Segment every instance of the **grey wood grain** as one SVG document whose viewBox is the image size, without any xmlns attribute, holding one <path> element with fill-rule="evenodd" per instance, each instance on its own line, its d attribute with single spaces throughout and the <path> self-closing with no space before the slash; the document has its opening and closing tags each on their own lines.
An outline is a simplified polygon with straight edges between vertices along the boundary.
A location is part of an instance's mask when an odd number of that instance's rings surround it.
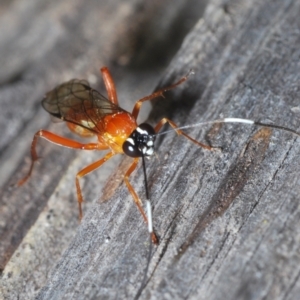
<svg viewBox="0 0 300 300">
<path fill-rule="evenodd" d="M 187 131 L 194 138 L 217 147 L 221 147 L 223 151 L 207 151 L 174 134 L 159 136 L 157 140 L 157 155 L 147 162 L 149 186 L 153 205 L 154 225 L 161 242 L 153 251 L 147 283 L 142 292 L 140 299 L 299 299 L 300 254 L 299 157 L 299 140 L 295 135 L 281 131 L 234 124 L 194 128 Z M 146 228 L 126 188 L 112 175 L 109 180 L 115 183 L 116 191 L 108 201 L 98 202 L 101 186 L 105 185 L 104 170 L 84 180 L 85 216 L 79 227 L 76 218 L 77 211 L 73 177 L 77 170 L 100 156 L 96 153 L 88 156 L 84 152 L 72 157 L 72 151 L 66 151 L 41 143 L 44 158 L 28 185 L 18 189 L 4 189 L 2 211 L 12 210 L 8 224 L 18 223 L 19 230 L 4 226 L 2 237 L 21 231 L 13 256 L 6 262 L 1 281 L 3 298 L 72 299 L 133 299 L 141 285 L 148 253 L 148 237 Z M 160 88 L 172 83 L 192 69 L 196 72 L 187 82 L 156 101 L 149 119 L 154 124 L 164 115 L 181 125 L 227 117 L 243 117 L 285 126 L 297 130 L 300 124 L 299 111 L 300 3 L 296 1 L 215 1 L 208 2 L 203 17 L 186 37 L 180 49 L 173 58 L 159 83 Z M 128 81 L 130 89 L 138 82 L 133 75 L 140 75 L 140 83 L 149 73 L 149 81 L 153 82 L 153 72 L 131 71 L 132 77 L 125 79 L 121 70 L 115 81 Z M 24 131 L 31 131 L 33 120 L 40 120 L 39 126 L 45 122 L 40 111 L 32 115 L 33 104 L 24 112 L 28 125 Z M 140 167 L 130 180 L 143 200 L 144 196 L 143 177 Z M 3 144 L 9 144 L 5 139 L 12 141 L 19 130 L 6 123 Z M 57 51 L 51 62 L 61 73 L 66 69 L 73 75 L 74 71 L 57 59 Z M 28 163 L 22 163 L 12 174 L 11 182 L 25 172 Z M 120 61 L 137 66 L 146 60 L 131 61 L 133 51 Z M 125 171 L 130 160 L 125 159 L 118 168 L 118 172 Z M 61 81 L 63 76 L 50 80 L 43 74 L 44 82 Z M 36 104 L 39 92 L 29 100 Z M 90 69 L 83 62 L 82 73 Z M 118 39 L 113 34 L 112 49 Z M 95 54 L 100 47 L 89 50 Z M 45 89 L 45 84 L 39 84 L 39 89 Z M 119 53 L 108 58 L 121 57 Z M 32 208 L 41 202 L 41 208 Z M 25 122 L 20 120 L 19 127 Z"/>
</svg>

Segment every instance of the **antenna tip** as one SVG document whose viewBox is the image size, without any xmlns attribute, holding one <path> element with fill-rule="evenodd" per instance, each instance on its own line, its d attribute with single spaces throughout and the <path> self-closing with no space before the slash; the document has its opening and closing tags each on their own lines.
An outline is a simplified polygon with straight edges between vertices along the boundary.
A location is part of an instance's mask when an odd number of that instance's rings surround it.
<svg viewBox="0 0 300 300">
<path fill-rule="evenodd" d="M 194 75 L 195 73 L 193 69 L 190 69 L 186 76 L 187 77 L 191 76 L 189 75 Z"/>
</svg>

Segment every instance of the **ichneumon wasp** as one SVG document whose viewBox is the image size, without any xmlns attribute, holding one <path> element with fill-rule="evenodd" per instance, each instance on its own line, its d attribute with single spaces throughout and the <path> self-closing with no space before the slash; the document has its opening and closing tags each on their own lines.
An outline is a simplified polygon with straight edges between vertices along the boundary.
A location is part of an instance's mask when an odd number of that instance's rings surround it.
<svg viewBox="0 0 300 300">
<path fill-rule="evenodd" d="M 152 227 L 151 206 L 148 193 L 144 158 L 150 156 L 154 153 L 154 141 L 163 125 L 168 123 L 177 134 L 182 135 L 197 145 L 208 150 L 217 149 L 197 141 L 182 131 L 182 129 L 217 123 L 240 123 L 280 129 L 299 135 L 296 131 L 278 125 L 268 124 L 240 118 L 225 118 L 213 121 L 203 122 L 179 127 L 169 119 L 163 118 L 153 127 L 147 123 L 137 124 L 137 119 L 141 106 L 145 102 L 161 96 L 167 91 L 176 87 L 187 80 L 190 73 L 175 83 L 138 100 L 135 104 L 131 113 L 122 109 L 119 105 L 115 84 L 107 67 L 102 67 L 101 71 L 108 96 L 108 99 L 92 88 L 86 80 L 73 79 L 58 86 L 46 94 L 41 104 L 49 114 L 66 122 L 69 129 L 73 132 L 83 137 L 96 137 L 98 141 L 91 143 L 80 143 L 74 140 L 66 138 L 45 130 L 39 130 L 34 136 L 31 147 L 31 164 L 27 175 L 17 183 L 21 185 L 30 177 L 35 162 L 38 158 L 36 147 L 39 136 L 61 146 L 83 150 L 111 150 L 104 157 L 84 168 L 77 173 L 75 180 L 79 209 L 79 218 L 82 219 L 82 206 L 83 198 L 79 181 L 84 176 L 98 168 L 116 154 L 125 154 L 133 158 L 133 162 L 124 175 L 124 181 L 146 223 L 154 244 L 158 244 L 158 239 Z M 136 168 L 141 157 L 143 161 L 146 193 L 147 214 L 143 211 L 142 202 L 129 181 L 129 177 Z M 166 131 L 158 134 L 165 134 L 170 131 Z"/>
<path fill-rule="evenodd" d="M 146 223 L 148 223 L 148 227 L 152 238 L 153 243 L 158 244 L 158 239 L 152 228 L 151 211 L 151 204 L 147 202 L 148 218 L 143 209 L 142 204 L 140 199 L 129 181 L 129 177 L 136 168 L 140 158 L 151 156 L 154 152 L 154 142 L 157 133 L 165 123 L 169 123 L 174 130 L 179 134 L 184 136 L 196 144 L 211 151 L 212 147 L 203 144 L 195 140 L 177 128 L 176 124 L 165 117 L 154 127 L 146 123 L 138 125 L 136 121 L 142 104 L 160 96 L 166 91 L 174 88 L 185 81 L 189 75 L 182 78 L 174 84 L 159 90 L 137 101 L 134 106 L 132 113 L 126 111 L 119 106 L 117 94 L 114 82 L 110 73 L 107 67 L 102 67 L 101 71 L 108 96 L 108 99 L 95 90 L 91 88 L 88 82 L 84 80 L 73 79 L 58 86 L 54 89 L 46 94 L 42 101 L 42 105 L 49 114 L 66 122 L 69 129 L 73 132 L 83 137 L 97 137 L 97 142 L 83 144 L 71 139 L 66 138 L 45 130 L 39 130 L 34 136 L 31 147 L 31 164 L 28 174 L 17 183 L 21 185 L 30 177 L 35 162 L 38 158 L 36 147 L 37 142 L 40 137 L 58 145 L 71 148 L 85 150 L 111 150 L 104 157 L 86 167 L 77 173 L 75 180 L 79 209 L 79 218 L 82 219 L 82 206 L 83 198 L 79 181 L 84 176 L 98 168 L 116 154 L 125 154 L 133 158 L 133 162 L 124 175 L 124 181 Z"/>
</svg>

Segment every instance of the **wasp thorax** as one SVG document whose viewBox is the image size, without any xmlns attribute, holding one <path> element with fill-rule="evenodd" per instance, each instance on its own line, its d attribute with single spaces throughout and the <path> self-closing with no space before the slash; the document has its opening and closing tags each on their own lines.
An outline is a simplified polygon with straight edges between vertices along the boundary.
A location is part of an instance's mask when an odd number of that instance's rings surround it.
<svg viewBox="0 0 300 300">
<path fill-rule="evenodd" d="M 154 149 L 155 133 L 154 128 L 150 125 L 146 123 L 142 123 L 136 128 L 126 140 L 123 145 L 123 150 L 125 154 L 131 157 L 135 157 L 150 156 L 154 153 Z"/>
</svg>

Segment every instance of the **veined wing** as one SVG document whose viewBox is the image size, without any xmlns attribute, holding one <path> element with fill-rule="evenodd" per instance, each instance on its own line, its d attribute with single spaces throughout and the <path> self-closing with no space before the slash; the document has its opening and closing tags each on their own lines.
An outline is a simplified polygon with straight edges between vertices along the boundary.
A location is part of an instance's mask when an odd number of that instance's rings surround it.
<svg viewBox="0 0 300 300">
<path fill-rule="evenodd" d="M 98 92 L 90 87 L 88 82 L 84 80 L 73 79 L 58 86 L 54 89 L 46 94 L 42 102 L 43 108 L 53 116 L 63 120 L 80 126 L 88 130 L 98 133 L 102 131 L 101 124 L 101 120 L 107 115 L 125 111 L 123 109 L 111 102 Z"/>
</svg>

